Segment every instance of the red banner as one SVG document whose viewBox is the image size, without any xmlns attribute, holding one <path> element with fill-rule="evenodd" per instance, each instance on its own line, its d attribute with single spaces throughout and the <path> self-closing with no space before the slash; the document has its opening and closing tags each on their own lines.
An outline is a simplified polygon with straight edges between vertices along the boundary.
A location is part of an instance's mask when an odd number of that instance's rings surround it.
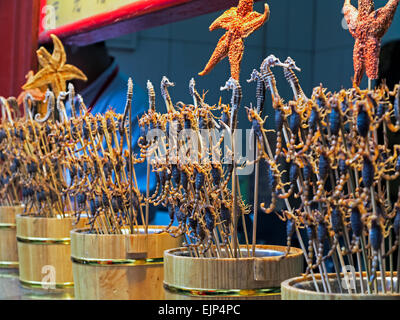
<svg viewBox="0 0 400 320">
<path fill-rule="evenodd" d="M 36 57 L 35 52 L 37 48 L 37 43 L 39 8 L 39 0 L 14 0 L 12 1 L 0 1 L 0 38 L 2 42 L 2 49 L 0 53 L 0 95 L 5 97 L 12 96 L 18 96 L 22 90 L 21 87 L 25 82 L 25 75 L 32 69 L 36 68 Z"/>
</svg>

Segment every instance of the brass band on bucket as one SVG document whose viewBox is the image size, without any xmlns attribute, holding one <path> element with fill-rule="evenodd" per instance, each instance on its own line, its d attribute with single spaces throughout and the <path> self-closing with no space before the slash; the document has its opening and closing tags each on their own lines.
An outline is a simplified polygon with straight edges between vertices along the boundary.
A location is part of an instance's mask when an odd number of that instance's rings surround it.
<svg viewBox="0 0 400 320">
<path fill-rule="evenodd" d="M 57 289 L 70 288 L 74 286 L 74 283 L 72 282 L 55 283 L 47 282 L 33 281 L 23 280 L 21 279 L 19 280 L 22 285 L 33 288 L 38 288 L 47 289 L 46 286 L 50 287 L 54 285 L 55 288 Z"/>
<path fill-rule="evenodd" d="M 19 262 L 17 261 L 0 261 L 0 268 L 18 268 L 19 266 Z"/>
<path fill-rule="evenodd" d="M 162 265 L 164 260 L 163 258 L 141 259 L 102 259 L 84 258 L 80 258 L 72 256 L 71 255 L 71 259 L 73 263 L 95 266 L 105 266 L 103 267 L 112 266 L 133 266 L 154 265 Z"/>
<path fill-rule="evenodd" d="M 69 245 L 71 241 L 71 239 L 69 238 L 49 238 L 31 237 L 27 237 L 17 236 L 17 240 L 18 242 L 34 244 L 48 245 L 55 244 Z"/>
<path fill-rule="evenodd" d="M 164 289 L 171 293 L 176 294 L 195 297 L 232 297 L 253 297 L 272 296 L 276 296 L 280 295 L 281 291 L 280 287 L 271 288 L 249 289 L 201 289 L 187 288 L 179 286 L 174 286 L 164 283 Z"/>
<path fill-rule="evenodd" d="M 16 228 L 16 224 L 12 223 L 0 223 L 0 229 L 14 229 Z"/>
</svg>

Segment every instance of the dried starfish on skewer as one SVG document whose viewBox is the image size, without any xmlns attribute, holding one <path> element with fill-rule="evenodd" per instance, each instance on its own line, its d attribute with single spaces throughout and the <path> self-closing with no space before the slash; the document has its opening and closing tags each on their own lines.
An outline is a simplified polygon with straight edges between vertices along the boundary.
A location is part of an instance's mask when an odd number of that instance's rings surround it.
<svg viewBox="0 0 400 320">
<path fill-rule="evenodd" d="M 58 98 L 59 93 L 66 90 L 66 82 L 73 79 L 88 80 L 81 70 L 74 66 L 66 63 L 66 57 L 65 50 L 60 40 L 53 34 L 51 35 L 54 45 L 54 49 L 52 55 L 44 48 L 42 47 L 37 51 L 37 55 L 39 63 L 42 69 L 36 73 L 33 77 L 29 78 L 27 82 L 23 87 L 24 90 L 31 90 L 36 88 L 40 88 L 46 85 L 50 85 L 55 94 Z"/>
<path fill-rule="evenodd" d="M 351 35 L 355 38 L 354 52 L 353 56 L 354 66 L 354 86 L 359 86 L 365 71 L 369 79 L 378 79 L 379 58 L 382 38 L 389 28 L 393 20 L 395 12 L 400 0 L 389 0 L 385 6 L 377 10 L 374 10 L 374 0 L 358 0 L 358 10 L 351 4 L 351 0 L 345 0 L 343 10 Z"/>
<path fill-rule="evenodd" d="M 240 74 L 240 67 L 244 51 L 244 44 L 243 39 L 247 38 L 252 33 L 258 29 L 268 20 L 270 12 L 268 4 L 265 4 L 264 14 L 260 14 L 254 11 L 253 10 L 253 6 L 254 0 L 239 0 L 239 3 L 237 7 L 233 7 L 225 12 L 210 25 L 210 31 L 220 28 L 226 29 L 227 31 L 221 38 L 218 43 L 217 46 L 204 70 L 198 74 L 202 76 L 207 74 L 222 60 L 228 56 L 231 67 L 231 77 L 238 81 Z"/>
</svg>

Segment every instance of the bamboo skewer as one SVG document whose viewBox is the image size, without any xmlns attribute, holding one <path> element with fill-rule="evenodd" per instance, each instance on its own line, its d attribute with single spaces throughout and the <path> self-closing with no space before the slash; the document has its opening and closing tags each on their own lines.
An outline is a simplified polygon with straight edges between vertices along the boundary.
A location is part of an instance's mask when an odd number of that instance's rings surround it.
<svg viewBox="0 0 400 320">
<path fill-rule="evenodd" d="M 242 222 L 243 227 L 244 231 L 246 246 L 247 253 L 250 258 L 249 241 L 248 236 L 246 223 L 244 214 L 241 214 Z M 242 199 L 241 191 L 240 190 L 239 178 L 237 175 L 236 179 L 237 183 L 237 187 L 239 198 Z"/>
<path fill-rule="evenodd" d="M 148 233 L 149 217 L 149 206 L 150 188 L 150 164 L 148 161 L 147 165 L 146 182 L 146 201 L 145 220 L 145 231 L 146 235 Z"/>
<path fill-rule="evenodd" d="M 259 162 L 256 162 L 255 166 L 254 193 L 254 201 L 253 208 L 254 212 L 253 221 L 252 245 L 252 251 L 253 257 L 255 257 L 255 253 L 257 234 L 257 229 L 258 209 L 258 200 L 259 180 Z M 259 153 L 258 146 L 256 143 L 256 157 L 257 159 Z"/>
<path fill-rule="evenodd" d="M 400 293 L 400 285 L 399 281 L 400 269 L 400 255 L 398 251 L 397 262 L 397 274 L 396 291 L 398 293 Z"/>
</svg>

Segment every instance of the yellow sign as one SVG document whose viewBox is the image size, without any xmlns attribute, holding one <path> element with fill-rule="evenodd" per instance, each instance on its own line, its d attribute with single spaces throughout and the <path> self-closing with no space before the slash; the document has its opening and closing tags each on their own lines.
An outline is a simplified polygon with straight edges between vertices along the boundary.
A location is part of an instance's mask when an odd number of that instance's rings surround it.
<svg viewBox="0 0 400 320">
<path fill-rule="evenodd" d="M 47 0 L 47 4 L 44 9 L 43 13 L 47 16 L 44 20 L 43 26 L 45 30 L 49 30 L 63 26 L 99 14 L 115 10 L 123 6 L 136 2 L 141 0 Z"/>
</svg>

